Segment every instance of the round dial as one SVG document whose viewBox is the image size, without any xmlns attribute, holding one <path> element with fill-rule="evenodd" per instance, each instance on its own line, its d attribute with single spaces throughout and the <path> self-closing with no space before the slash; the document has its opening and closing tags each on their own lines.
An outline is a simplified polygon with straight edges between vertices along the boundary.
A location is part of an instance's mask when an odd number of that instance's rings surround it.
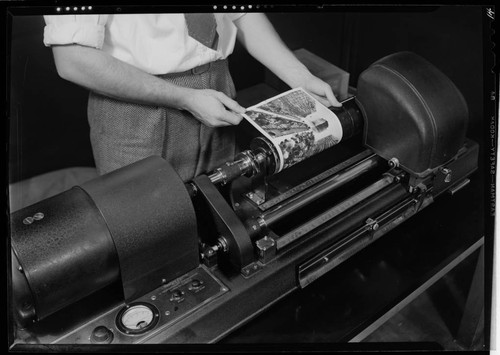
<svg viewBox="0 0 500 355">
<path fill-rule="evenodd" d="M 117 327 L 123 332 L 127 334 L 140 334 L 145 332 L 154 327 L 158 320 L 159 314 L 155 307 L 146 303 L 135 303 L 123 308 L 119 313 L 117 317 Z"/>
</svg>

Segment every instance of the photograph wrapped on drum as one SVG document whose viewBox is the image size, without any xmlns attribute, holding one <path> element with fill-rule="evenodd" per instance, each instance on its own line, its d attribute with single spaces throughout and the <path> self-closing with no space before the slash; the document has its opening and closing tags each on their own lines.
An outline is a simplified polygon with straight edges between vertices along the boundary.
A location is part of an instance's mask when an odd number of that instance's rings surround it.
<svg viewBox="0 0 500 355">
<path fill-rule="evenodd" d="M 342 138 L 342 126 L 337 116 L 302 88 L 295 88 L 248 108 L 243 116 L 266 138 L 274 145 L 279 157 L 279 171 L 289 167 L 340 142 Z"/>
</svg>

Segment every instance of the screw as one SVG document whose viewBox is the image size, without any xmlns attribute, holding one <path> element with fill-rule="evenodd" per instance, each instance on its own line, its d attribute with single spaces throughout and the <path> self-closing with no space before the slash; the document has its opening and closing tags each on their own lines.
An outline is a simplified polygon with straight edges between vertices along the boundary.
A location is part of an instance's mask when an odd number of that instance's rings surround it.
<svg viewBox="0 0 500 355">
<path fill-rule="evenodd" d="M 393 158 L 389 160 L 388 163 L 390 167 L 394 168 L 399 166 L 399 160 L 397 158 Z"/>
<path fill-rule="evenodd" d="M 40 220 L 44 218 L 44 214 L 40 212 L 37 213 L 32 217 L 36 220 Z"/>
<path fill-rule="evenodd" d="M 165 311 L 165 315 L 167 316 L 170 315 L 170 311 Z"/>
<path fill-rule="evenodd" d="M 25 225 L 29 225 L 33 223 L 34 220 L 33 217 L 26 217 L 23 221 L 23 222 Z"/>
<path fill-rule="evenodd" d="M 152 301 L 156 300 L 156 296 L 154 294 L 152 297 L 151 295 L 151 300 L 154 300 Z"/>
</svg>

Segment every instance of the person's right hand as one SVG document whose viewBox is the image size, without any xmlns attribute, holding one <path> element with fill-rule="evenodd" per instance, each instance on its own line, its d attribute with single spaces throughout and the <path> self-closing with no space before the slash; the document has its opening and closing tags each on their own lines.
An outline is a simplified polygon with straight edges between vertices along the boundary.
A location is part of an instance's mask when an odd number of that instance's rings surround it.
<svg viewBox="0 0 500 355">
<path fill-rule="evenodd" d="M 203 90 L 199 90 L 193 89 L 188 97 L 186 97 L 186 104 L 184 108 L 189 111 L 192 115 L 202 123 L 210 127 L 219 127 L 239 124 L 242 118 L 241 114 L 245 112 L 245 109 L 236 102 L 221 92 L 209 89 Z"/>
</svg>

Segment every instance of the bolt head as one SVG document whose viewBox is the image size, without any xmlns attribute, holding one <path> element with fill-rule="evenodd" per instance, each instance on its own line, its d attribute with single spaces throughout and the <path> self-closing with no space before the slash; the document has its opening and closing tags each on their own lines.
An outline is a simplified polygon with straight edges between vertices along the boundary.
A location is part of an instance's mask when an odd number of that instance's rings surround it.
<svg viewBox="0 0 500 355">
<path fill-rule="evenodd" d="M 32 224 L 34 220 L 34 218 L 30 216 L 31 217 L 27 217 L 23 220 L 23 224 L 28 225 Z"/>
</svg>

